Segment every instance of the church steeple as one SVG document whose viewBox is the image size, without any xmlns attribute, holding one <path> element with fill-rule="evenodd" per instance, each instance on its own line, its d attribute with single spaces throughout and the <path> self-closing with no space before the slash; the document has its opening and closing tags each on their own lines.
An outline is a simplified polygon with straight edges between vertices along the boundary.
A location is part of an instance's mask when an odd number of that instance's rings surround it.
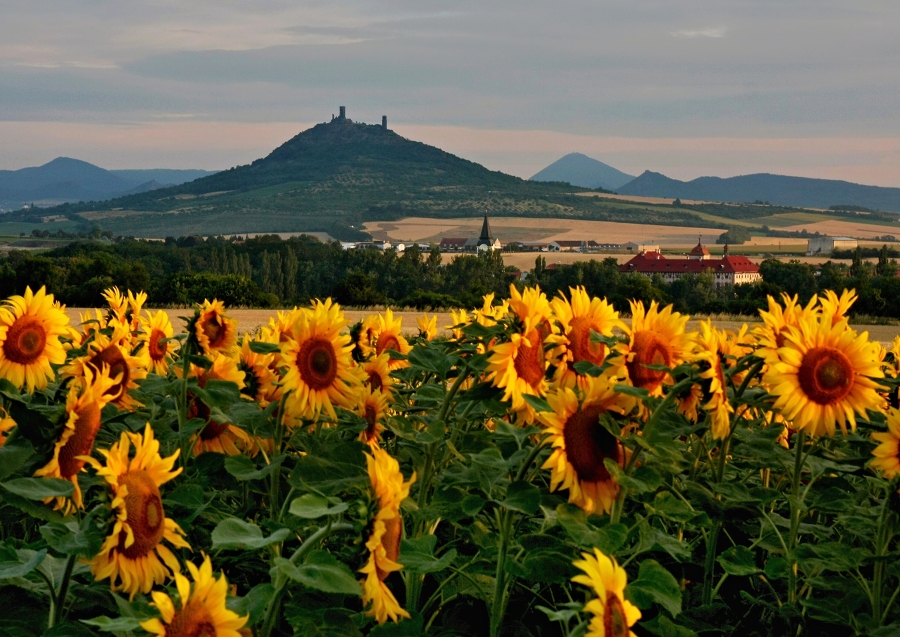
<svg viewBox="0 0 900 637">
<path fill-rule="evenodd" d="M 493 236 L 491 231 L 487 214 L 485 214 L 482 228 L 480 237 L 479 238 L 479 243 L 483 242 L 487 242 L 489 244 L 493 243 Z"/>
</svg>

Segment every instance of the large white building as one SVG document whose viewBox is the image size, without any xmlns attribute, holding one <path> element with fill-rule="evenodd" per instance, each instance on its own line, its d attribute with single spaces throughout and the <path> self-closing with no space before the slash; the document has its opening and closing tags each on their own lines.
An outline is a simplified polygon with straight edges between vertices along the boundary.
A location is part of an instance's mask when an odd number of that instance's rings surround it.
<svg viewBox="0 0 900 637">
<path fill-rule="evenodd" d="M 830 256 L 834 250 L 855 250 L 858 246 L 858 240 L 846 237 L 816 237 L 809 239 L 808 244 L 807 256 Z"/>
<path fill-rule="evenodd" d="M 652 277 L 659 274 L 667 284 L 689 274 L 698 274 L 708 271 L 713 273 L 715 287 L 752 283 L 761 279 L 758 266 L 744 256 L 729 255 L 727 249 L 722 259 L 714 259 L 703 245 L 699 243 L 691 251 L 687 259 L 666 258 L 658 251 L 642 251 L 619 268 L 622 273 L 631 273 Z"/>
</svg>

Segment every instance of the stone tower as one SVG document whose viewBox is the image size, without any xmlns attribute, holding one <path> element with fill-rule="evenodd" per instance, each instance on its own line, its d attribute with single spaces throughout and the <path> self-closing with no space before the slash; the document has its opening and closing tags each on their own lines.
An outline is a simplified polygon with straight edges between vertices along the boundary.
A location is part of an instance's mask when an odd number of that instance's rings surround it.
<svg viewBox="0 0 900 637">
<path fill-rule="evenodd" d="M 340 106 L 339 109 L 339 119 L 346 119 L 346 107 L 344 106 Z"/>
<path fill-rule="evenodd" d="M 384 130 L 388 130 L 387 123 L 387 117 L 388 116 L 384 115 L 382 117 L 382 127 Z"/>
</svg>

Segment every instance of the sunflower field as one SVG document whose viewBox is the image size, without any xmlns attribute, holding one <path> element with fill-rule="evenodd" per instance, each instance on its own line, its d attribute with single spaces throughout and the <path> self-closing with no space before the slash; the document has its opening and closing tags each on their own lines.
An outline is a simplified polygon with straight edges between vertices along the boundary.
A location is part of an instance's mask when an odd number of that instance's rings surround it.
<svg viewBox="0 0 900 637">
<path fill-rule="evenodd" d="M 331 299 L 274 314 L 258 333 L 241 335 L 223 304 L 213 299 L 186 313 L 180 334 L 165 311 L 145 310 L 146 294 L 108 289 L 106 307 L 71 325 L 64 308 L 44 288 L 8 298 L 0 308 L 0 637 L 87 635 L 218 637 L 294 635 L 688 637 L 694 635 L 900 635 L 900 495 L 899 337 L 889 350 L 848 324 L 854 292 L 826 292 L 803 306 L 794 298 L 771 299 L 760 323 L 731 333 L 703 320 L 695 332 L 673 308 L 634 302 L 627 322 L 608 303 L 577 288 L 550 300 L 537 288 L 511 289 L 507 300 L 486 296 L 482 308 L 452 313 L 453 325 L 438 327 L 435 316 L 421 318 L 413 338 L 388 309 L 352 326 Z"/>
</svg>

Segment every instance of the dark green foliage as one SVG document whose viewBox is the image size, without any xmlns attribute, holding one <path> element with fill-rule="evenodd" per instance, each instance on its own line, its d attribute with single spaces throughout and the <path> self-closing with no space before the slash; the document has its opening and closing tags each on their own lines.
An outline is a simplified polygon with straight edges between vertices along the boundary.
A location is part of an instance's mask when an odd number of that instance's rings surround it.
<svg viewBox="0 0 900 637">
<path fill-rule="evenodd" d="M 716 241 L 717 244 L 726 244 L 739 245 L 751 240 L 751 235 L 748 229 L 744 227 L 737 226 L 731 228 L 726 232 L 719 236 Z"/>
</svg>

